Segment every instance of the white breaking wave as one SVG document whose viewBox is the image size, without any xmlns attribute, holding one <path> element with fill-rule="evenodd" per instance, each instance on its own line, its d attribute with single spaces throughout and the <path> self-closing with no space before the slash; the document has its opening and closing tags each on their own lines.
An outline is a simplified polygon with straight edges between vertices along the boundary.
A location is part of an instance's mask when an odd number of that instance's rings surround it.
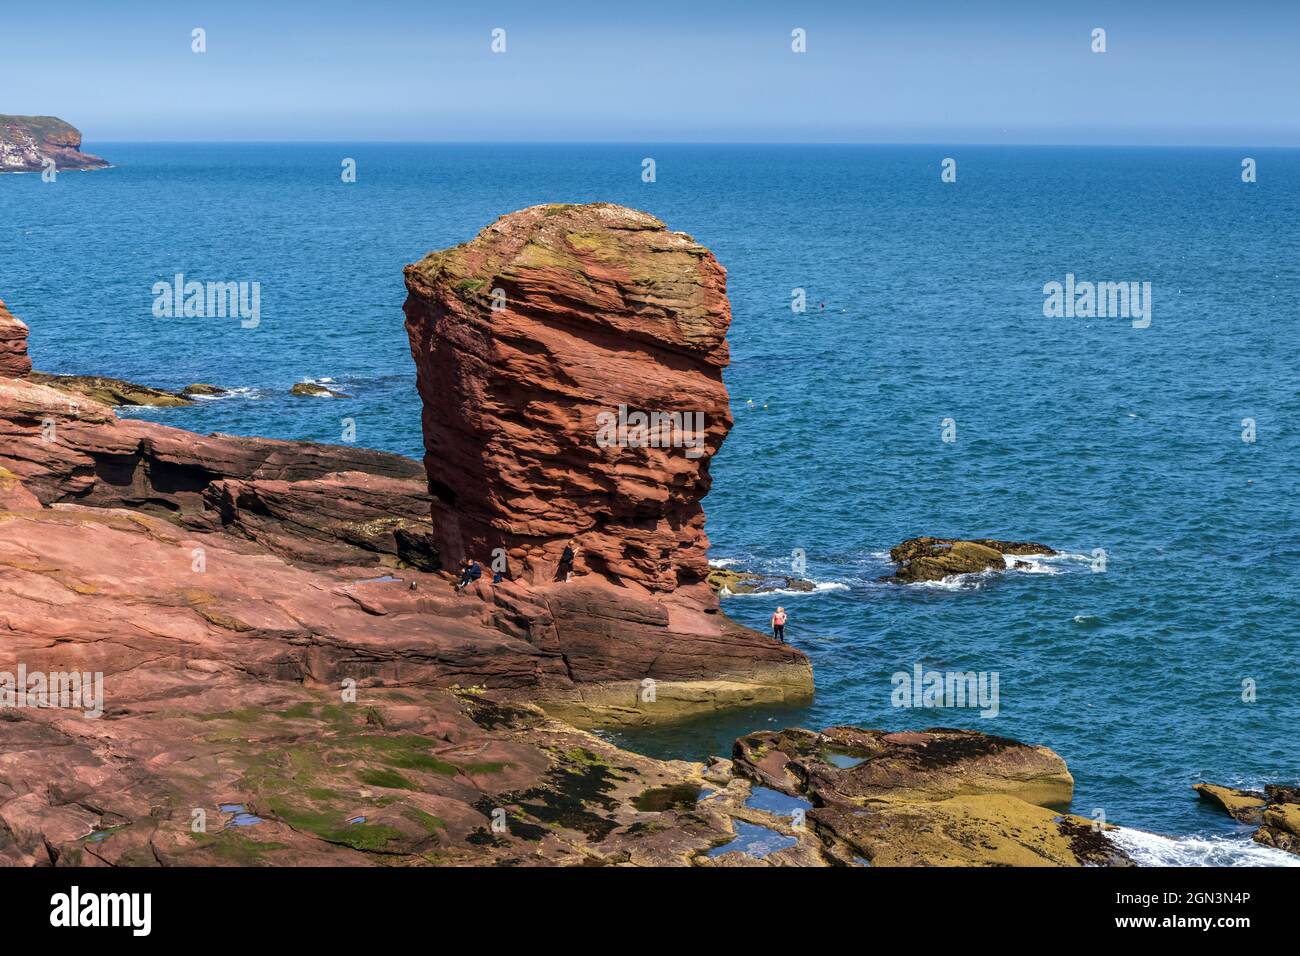
<svg viewBox="0 0 1300 956">
<path fill-rule="evenodd" d="M 1022 573 L 1045 574 L 1058 574 L 1063 573 L 1060 569 L 1052 566 L 1048 560 L 1053 556 L 1045 555 L 1017 555 L 1003 554 L 1005 569 Z"/>
<path fill-rule="evenodd" d="M 722 558 L 720 559 L 709 559 L 708 563 L 710 567 L 719 569 L 731 567 L 739 563 L 739 559 L 729 558 Z"/>
<path fill-rule="evenodd" d="M 974 573 L 950 575 L 938 580 L 910 582 L 905 586 L 917 588 L 951 591 L 976 589 L 999 572 L 985 571 Z"/>
<path fill-rule="evenodd" d="M 260 396 L 261 390 L 255 387 L 239 387 L 225 389 L 222 393 L 212 395 L 200 394 L 187 396 L 200 402 L 207 402 L 218 401 L 236 398 L 256 398 Z"/>
<path fill-rule="evenodd" d="M 1129 828 L 1119 828 L 1107 832 L 1106 836 L 1126 851 L 1141 866 L 1209 867 L 1214 866 L 1247 867 L 1300 867 L 1300 856 L 1256 843 L 1248 837 L 1216 836 L 1205 837 L 1191 836 L 1172 838 Z"/>
</svg>

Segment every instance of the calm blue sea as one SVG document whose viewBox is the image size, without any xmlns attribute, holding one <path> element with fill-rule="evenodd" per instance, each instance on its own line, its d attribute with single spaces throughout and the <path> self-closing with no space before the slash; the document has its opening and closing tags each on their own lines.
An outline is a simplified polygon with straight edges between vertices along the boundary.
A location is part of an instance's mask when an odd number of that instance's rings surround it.
<svg viewBox="0 0 1300 956">
<path fill-rule="evenodd" d="M 1246 786 L 1297 780 L 1300 464 L 1300 242 L 1300 151 L 918 147 L 258 145 L 90 145 L 119 166 L 102 172 L 0 177 L 0 295 L 30 326 L 35 365 L 50 372 L 109 374 L 169 388 L 202 381 L 241 389 L 237 397 L 147 415 L 186 428 L 338 442 L 344 417 L 356 419 L 358 443 L 419 456 L 420 410 L 402 317 L 402 265 L 470 237 L 500 214 L 538 202 L 609 200 L 645 209 L 711 247 L 730 272 L 732 365 L 727 374 L 737 426 L 714 465 L 715 488 L 707 503 L 714 558 L 754 570 L 786 570 L 797 548 L 821 589 L 811 594 L 730 598 L 728 613 L 761 627 L 779 600 L 790 614 L 789 638 L 813 658 L 818 698 L 807 710 L 746 714 L 618 738 L 660 755 L 725 754 L 737 733 L 765 725 L 963 726 L 1052 746 L 1077 777 L 1075 812 L 1174 836 L 1205 858 L 1244 839 L 1235 823 L 1200 806 L 1190 786 L 1201 779 Z M 880 586 L 889 546 L 918 533 L 1041 539 L 1066 555 L 1019 573 L 937 587 Z M 249 331 L 232 319 L 154 319 L 152 286 L 179 271 L 191 279 L 261 282 L 261 326 Z M 893 708 L 891 674 L 926 668 L 998 673 L 999 713 Z M 1151 282 L 1152 324 L 1143 330 L 1122 319 L 1044 318 L 1044 282 L 1078 280 Z M 329 378 L 354 398 L 332 401 L 290 398 L 295 381 Z M 1241 182 L 1241 159 L 1258 160 L 1258 183 Z M 940 162 L 957 159 L 958 182 L 941 183 Z M 358 182 L 339 181 L 344 157 L 357 160 Z M 808 312 L 791 312 L 793 288 L 806 289 Z M 644 157 L 656 159 L 657 183 L 641 182 Z M 1243 419 L 1254 419 L 1257 441 L 1243 442 Z M 943 420 L 955 422 L 956 442 L 941 441 Z M 1094 549 L 1105 549 L 1106 571 L 1092 570 Z"/>
</svg>

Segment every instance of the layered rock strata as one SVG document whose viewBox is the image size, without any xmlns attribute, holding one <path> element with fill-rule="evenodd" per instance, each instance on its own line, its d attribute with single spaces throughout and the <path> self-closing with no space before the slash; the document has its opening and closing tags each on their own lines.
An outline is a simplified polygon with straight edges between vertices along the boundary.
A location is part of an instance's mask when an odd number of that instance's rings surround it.
<svg viewBox="0 0 1300 956">
<path fill-rule="evenodd" d="M 609 204 L 537 206 L 503 217 L 468 243 L 432 254 L 407 269 L 407 325 L 424 405 L 425 460 L 431 486 L 446 508 L 435 513 L 442 545 L 448 552 L 506 550 L 515 576 L 538 584 L 553 578 L 566 541 L 581 536 L 580 570 L 619 584 L 633 584 L 656 593 L 694 588 L 706 602 L 707 546 L 701 500 L 710 487 L 709 464 L 733 424 L 722 373 L 729 360 L 725 335 L 731 319 L 723 268 L 706 248 L 647 214 Z"/>
</svg>

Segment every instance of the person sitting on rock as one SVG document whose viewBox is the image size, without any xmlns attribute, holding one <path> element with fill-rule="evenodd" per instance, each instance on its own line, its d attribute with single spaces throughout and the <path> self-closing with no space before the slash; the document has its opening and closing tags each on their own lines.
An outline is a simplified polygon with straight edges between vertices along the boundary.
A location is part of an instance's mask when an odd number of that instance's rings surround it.
<svg viewBox="0 0 1300 956">
<path fill-rule="evenodd" d="M 571 580 L 572 575 L 576 558 L 576 551 L 577 539 L 573 538 L 566 545 L 561 556 L 557 573 L 557 577 L 561 578 L 566 582 Z"/>
<path fill-rule="evenodd" d="M 461 579 L 455 590 L 459 591 L 480 578 L 482 573 L 481 568 L 476 561 L 467 557 L 462 562 Z"/>
<path fill-rule="evenodd" d="M 784 643 L 784 630 L 787 618 L 783 607 L 778 606 L 771 620 L 772 631 L 775 638 Z"/>
</svg>

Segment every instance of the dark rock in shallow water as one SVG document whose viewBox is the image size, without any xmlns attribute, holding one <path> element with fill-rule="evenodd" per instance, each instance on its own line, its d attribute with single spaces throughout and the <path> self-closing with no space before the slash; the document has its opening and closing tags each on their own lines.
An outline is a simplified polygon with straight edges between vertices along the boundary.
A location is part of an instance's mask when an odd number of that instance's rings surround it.
<svg viewBox="0 0 1300 956">
<path fill-rule="evenodd" d="M 185 396 L 215 396 L 227 394 L 229 390 L 217 386 L 201 383 L 197 383 L 186 386 L 180 393 Z"/>
<path fill-rule="evenodd" d="M 815 584 L 811 581 L 780 575 L 766 575 L 749 572 L 738 572 L 727 569 L 715 568 L 710 570 L 706 578 L 707 582 L 714 591 L 720 593 L 724 590 L 732 594 L 766 593 L 782 590 L 808 592 L 815 590 Z"/>
<path fill-rule="evenodd" d="M 885 579 L 905 583 L 939 580 L 954 575 L 1006 569 L 1006 562 L 1003 556 L 1050 555 L 1057 554 L 1054 549 L 1037 542 L 1018 542 L 993 539 L 949 539 L 925 536 L 907 540 L 890 550 L 890 559 L 900 566 L 892 577 Z"/>
<path fill-rule="evenodd" d="M 320 384 L 309 382 L 300 382 L 291 387 L 291 394 L 301 397 L 347 398 L 352 396 L 336 391 Z"/>
</svg>

